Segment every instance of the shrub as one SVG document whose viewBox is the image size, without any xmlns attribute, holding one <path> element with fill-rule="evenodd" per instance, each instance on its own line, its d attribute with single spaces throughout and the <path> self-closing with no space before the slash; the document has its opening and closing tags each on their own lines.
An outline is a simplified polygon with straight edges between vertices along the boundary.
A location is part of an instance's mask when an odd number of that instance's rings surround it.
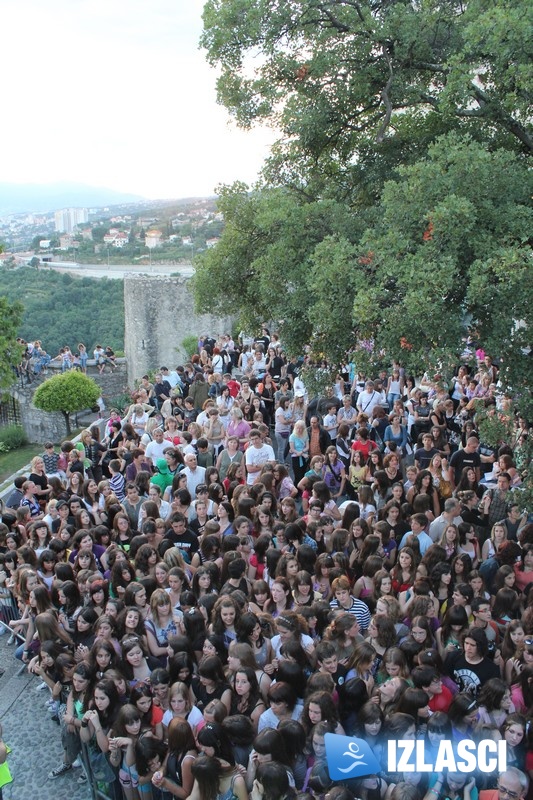
<svg viewBox="0 0 533 800">
<path fill-rule="evenodd" d="M 115 408 L 119 413 L 124 414 L 132 403 L 132 395 L 126 392 L 105 402 L 109 410 L 110 409 Z"/>
<path fill-rule="evenodd" d="M 192 335 L 189 335 L 184 338 L 181 343 L 181 347 L 186 353 L 189 358 L 198 353 L 198 338 Z"/>
<path fill-rule="evenodd" d="M 11 425 L 1 429 L 0 430 L 0 442 L 3 446 L 2 450 L 7 451 L 15 450 L 28 444 L 28 440 L 23 428 L 15 425 Z"/>
</svg>

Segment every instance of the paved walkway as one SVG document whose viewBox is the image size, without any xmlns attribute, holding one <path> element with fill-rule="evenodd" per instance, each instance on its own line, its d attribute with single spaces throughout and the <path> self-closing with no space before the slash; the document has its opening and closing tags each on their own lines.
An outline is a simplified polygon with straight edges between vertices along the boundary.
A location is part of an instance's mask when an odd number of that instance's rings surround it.
<svg viewBox="0 0 533 800">
<path fill-rule="evenodd" d="M 9 768 L 14 779 L 10 795 L 8 787 L 3 791 L 7 800 L 89 800 L 90 792 L 87 786 L 79 786 L 76 782 L 81 770 L 72 770 L 56 780 L 47 779 L 48 772 L 62 760 L 62 751 L 59 726 L 51 720 L 45 707 L 45 703 L 49 696 L 48 691 L 36 691 L 39 680 L 25 671 L 22 675 L 16 675 L 22 663 L 14 659 L 14 646 L 7 646 L 8 635 L 2 635 L 0 639 L 0 669 L 6 670 L 0 678 L 0 719 L 3 729 L 5 741 L 13 751 L 8 757 Z"/>
</svg>

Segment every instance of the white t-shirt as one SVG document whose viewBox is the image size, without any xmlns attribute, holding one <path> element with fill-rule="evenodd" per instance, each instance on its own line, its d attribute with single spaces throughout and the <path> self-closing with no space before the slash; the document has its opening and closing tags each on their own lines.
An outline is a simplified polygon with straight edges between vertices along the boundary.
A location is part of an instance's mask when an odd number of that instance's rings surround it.
<svg viewBox="0 0 533 800">
<path fill-rule="evenodd" d="M 262 466 L 269 461 L 275 461 L 275 457 L 273 449 L 270 445 L 264 444 L 259 448 L 251 445 L 247 448 L 245 455 L 245 462 L 246 466 Z M 247 473 L 247 484 L 250 485 L 254 484 L 258 476 L 259 472 Z"/>
<path fill-rule="evenodd" d="M 192 728 L 198 727 L 204 720 L 202 713 L 195 705 L 190 712 L 187 717 L 187 721 Z M 170 709 L 164 713 L 162 722 L 164 727 L 168 727 L 171 721 L 174 717 L 174 712 Z"/>
<path fill-rule="evenodd" d="M 380 405 L 382 399 L 380 393 L 374 390 L 373 392 L 367 392 L 365 389 L 359 396 L 357 402 L 357 409 L 368 416 L 371 417 L 376 406 Z"/>
<path fill-rule="evenodd" d="M 168 441 L 164 440 L 160 443 L 152 439 L 148 444 L 145 451 L 145 455 L 148 460 L 149 458 L 154 465 L 156 460 L 164 457 L 164 453 L 165 449 L 168 449 L 170 445 Z"/>
</svg>

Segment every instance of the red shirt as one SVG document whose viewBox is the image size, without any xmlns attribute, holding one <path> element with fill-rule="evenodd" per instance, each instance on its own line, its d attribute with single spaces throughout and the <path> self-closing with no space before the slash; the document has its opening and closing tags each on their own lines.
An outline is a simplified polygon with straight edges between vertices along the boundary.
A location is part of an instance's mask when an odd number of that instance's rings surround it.
<svg viewBox="0 0 533 800">
<path fill-rule="evenodd" d="M 352 450 L 361 452 L 363 455 L 365 460 L 367 459 L 372 451 L 378 447 L 372 440 L 369 439 L 365 442 L 358 440 L 354 441 L 351 446 Z"/>
<path fill-rule="evenodd" d="M 451 692 L 444 684 L 442 687 L 442 692 L 434 695 L 429 702 L 428 706 L 432 712 L 440 711 L 446 713 L 447 713 L 453 699 L 453 696 Z"/>
<path fill-rule="evenodd" d="M 228 381 L 226 385 L 227 385 L 230 391 L 230 396 L 234 398 L 236 397 L 242 387 L 240 385 L 236 380 L 232 379 Z"/>
<path fill-rule="evenodd" d="M 164 714 L 163 710 L 158 706 L 152 703 L 151 715 L 151 719 L 150 723 L 151 725 L 152 733 L 155 733 L 156 726 L 162 722 Z"/>
</svg>

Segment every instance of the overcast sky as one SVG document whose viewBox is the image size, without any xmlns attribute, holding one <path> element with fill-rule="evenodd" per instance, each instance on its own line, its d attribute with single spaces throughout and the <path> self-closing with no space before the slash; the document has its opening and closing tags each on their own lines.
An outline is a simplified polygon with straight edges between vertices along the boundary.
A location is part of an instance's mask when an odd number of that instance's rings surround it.
<svg viewBox="0 0 533 800">
<path fill-rule="evenodd" d="M 71 180 L 157 198 L 212 194 L 217 183 L 238 180 L 254 182 L 274 135 L 268 130 L 239 131 L 215 98 L 215 73 L 198 47 L 203 0 L 46 0 L 2 0 L 3 33 L 0 60 L 2 76 L 2 182 L 42 183 Z"/>
</svg>

